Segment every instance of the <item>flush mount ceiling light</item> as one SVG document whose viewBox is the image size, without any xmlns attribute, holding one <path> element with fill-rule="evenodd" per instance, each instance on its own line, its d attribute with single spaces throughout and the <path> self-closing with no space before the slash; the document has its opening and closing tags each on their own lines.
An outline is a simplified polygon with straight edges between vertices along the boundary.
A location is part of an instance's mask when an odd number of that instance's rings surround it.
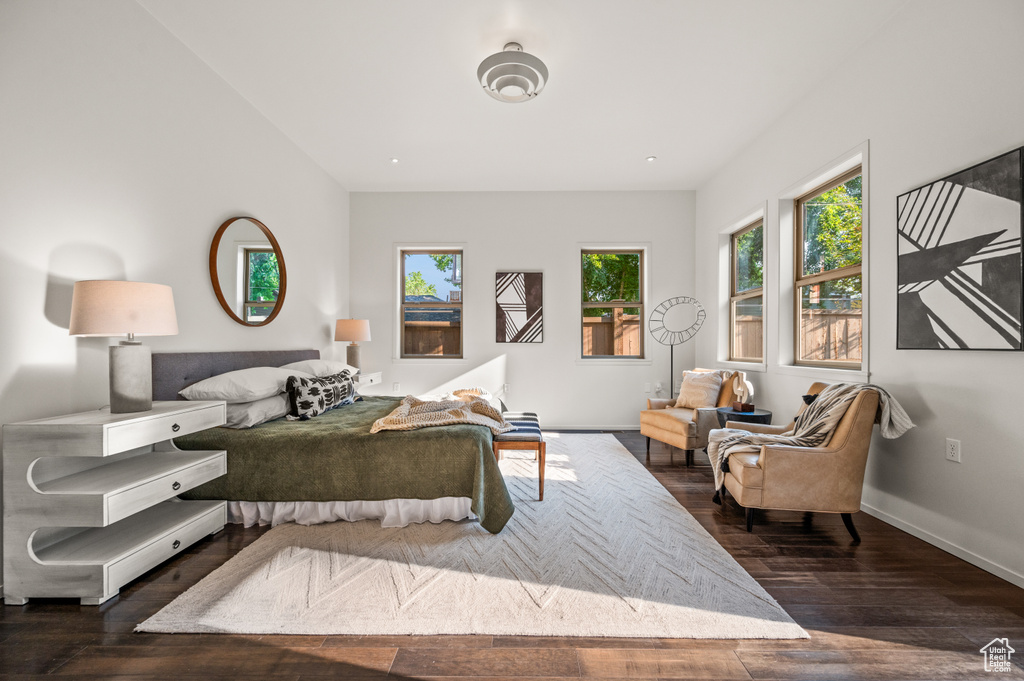
<svg viewBox="0 0 1024 681">
<path fill-rule="evenodd" d="M 548 70 L 542 61 L 536 57 L 522 51 L 522 46 L 514 41 L 505 45 L 503 51 L 487 57 L 478 67 L 478 79 L 487 94 L 500 101 L 512 103 L 527 101 L 536 97 L 544 87 L 548 79 Z"/>
</svg>

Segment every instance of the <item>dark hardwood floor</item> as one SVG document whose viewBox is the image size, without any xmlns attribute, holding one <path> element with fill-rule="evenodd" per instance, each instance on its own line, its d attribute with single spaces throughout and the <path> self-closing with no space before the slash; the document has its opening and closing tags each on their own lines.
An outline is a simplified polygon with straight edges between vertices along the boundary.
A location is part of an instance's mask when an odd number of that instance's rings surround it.
<svg viewBox="0 0 1024 681">
<path fill-rule="evenodd" d="M 263 679 L 472 677 L 770 679 L 1024 679 L 1024 591 L 865 514 L 853 516 L 864 541 L 854 546 L 838 516 L 775 512 L 759 513 L 753 534 L 745 532 L 743 512 L 729 499 L 724 509 L 711 503 L 711 476 L 706 456 L 698 452 L 696 468 L 670 467 L 667 447 L 653 444 L 651 472 L 811 635 L 809 640 L 577 639 L 488 636 L 390 637 L 312 636 L 164 635 L 132 633 L 135 626 L 267 531 L 231 526 L 124 588 L 120 596 L 97 608 L 66 600 L 32 601 L 24 607 L 0 607 L 0 680 L 37 679 L 45 676 L 69 679 L 205 679 Z M 1011 674 L 985 673 L 980 648 L 996 637 L 1008 639 L 1017 652 Z M 645 440 L 637 433 L 615 433 L 621 442 L 643 462 Z"/>
</svg>

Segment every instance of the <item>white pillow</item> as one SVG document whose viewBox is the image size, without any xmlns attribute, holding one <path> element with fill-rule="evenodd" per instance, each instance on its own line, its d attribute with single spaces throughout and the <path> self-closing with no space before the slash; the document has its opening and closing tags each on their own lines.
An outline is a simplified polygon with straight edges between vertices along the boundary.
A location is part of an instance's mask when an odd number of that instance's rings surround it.
<svg viewBox="0 0 1024 681">
<path fill-rule="evenodd" d="M 313 378 L 310 374 L 292 369 L 269 367 L 256 367 L 224 373 L 198 382 L 187 387 L 178 393 L 187 400 L 224 400 L 229 403 L 245 403 L 273 396 L 285 392 L 287 378 L 294 375 L 304 378 Z"/>
<path fill-rule="evenodd" d="M 700 372 L 686 371 L 683 375 L 683 379 L 678 397 L 675 406 L 689 409 L 715 407 L 722 387 L 722 375 L 720 371 Z"/>
<path fill-rule="evenodd" d="M 227 405 L 226 427 L 239 429 L 248 428 L 275 419 L 285 416 L 290 411 L 289 398 L 287 393 L 280 394 L 254 401 Z"/>
<path fill-rule="evenodd" d="M 351 375 L 355 376 L 359 370 L 343 362 L 337 361 L 318 359 L 311 359 L 294 362 L 284 365 L 280 368 L 294 370 L 307 373 L 319 378 L 337 374 L 347 369 Z"/>
</svg>

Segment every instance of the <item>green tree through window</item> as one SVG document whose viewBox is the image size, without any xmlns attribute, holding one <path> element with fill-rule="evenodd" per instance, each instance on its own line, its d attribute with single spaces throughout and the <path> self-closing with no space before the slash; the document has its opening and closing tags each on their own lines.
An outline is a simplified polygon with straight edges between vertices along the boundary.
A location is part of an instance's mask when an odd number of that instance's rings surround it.
<svg viewBox="0 0 1024 681">
<path fill-rule="evenodd" d="M 280 273 L 275 252 L 250 250 L 248 254 L 249 268 L 249 279 L 248 300 L 254 302 L 276 301 L 280 287 Z"/>
<path fill-rule="evenodd" d="M 426 295 L 437 296 L 437 291 L 435 286 L 426 282 L 421 272 L 415 271 L 407 274 L 405 281 L 405 293 L 407 296 L 412 295 Z"/>
<path fill-rule="evenodd" d="M 803 274 L 808 275 L 860 265 L 862 260 L 862 174 L 857 176 L 835 187 L 804 203 L 804 246 Z M 859 279 L 854 286 L 853 280 L 837 282 L 833 288 L 833 293 L 849 295 L 860 292 Z"/>
</svg>

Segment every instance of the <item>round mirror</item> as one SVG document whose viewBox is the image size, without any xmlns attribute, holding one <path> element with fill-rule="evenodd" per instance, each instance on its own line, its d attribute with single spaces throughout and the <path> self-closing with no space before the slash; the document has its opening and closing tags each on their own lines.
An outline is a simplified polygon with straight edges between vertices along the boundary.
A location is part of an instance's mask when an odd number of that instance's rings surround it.
<svg viewBox="0 0 1024 681">
<path fill-rule="evenodd" d="M 270 323 L 278 314 L 283 304 L 286 290 L 286 270 L 282 252 L 276 239 L 264 224 L 252 217 L 234 217 L 223 223 L 216 233 L 211 246 L 209 265 L 213 289 L 222 307 L 236 322 L 248 326 L 260 326 Z"/>
</svg>

